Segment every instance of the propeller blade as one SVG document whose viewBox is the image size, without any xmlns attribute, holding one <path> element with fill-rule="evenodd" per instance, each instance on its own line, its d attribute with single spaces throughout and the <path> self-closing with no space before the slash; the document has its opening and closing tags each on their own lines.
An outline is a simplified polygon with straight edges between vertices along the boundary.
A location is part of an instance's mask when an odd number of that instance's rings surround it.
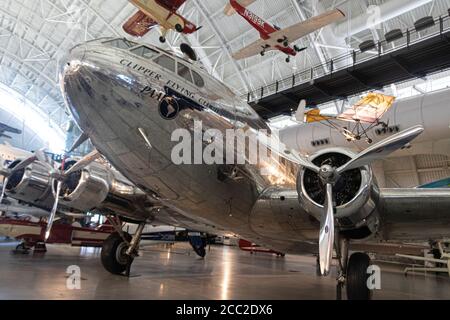
<svg viewBox="0 0 450 320">
<path fill-rule="evenodd" d="M 62 185 L 62 181 L 58 181 L 57 184 L 56 192 L 55 197 L 55 201 L 48 220 L 45 235 L 45 241 L 47 241 L 50 235 L 52 227 L 56 214 L 58 206 L 59 198 L 61 190 Z"/>
<path fill-rule="evenodd" d="M 0 201 L 0 205 L 3 201 L 4 197 L 9 178 L 6 175 L 3 181 L 2 192 L 1 191 Z"/>
<path fill-rule="evenodd" d="M 391 136 L 371 146 L 357 155 L 357 156 L 346 164 L 337 169 L 337 173 L 340 174 L 346 171 L 362 167 L 368 165 L 374 161 L 379 160 L 384 158 L 388 155 L 400 149 L 420 135 L 425 129 L 421 126 L 416 126 Z"/>
<path fill-rule="evenodd" d="M 69 154 L 76 150 L 79 147 L 90 138 L 89 137 L 87 134 L 83 132 L 77 139 L 72 146 L 67 152 Z"/>
<path fill-rule="evenodd" d="M 307 159 L 303 157 L 296 152 L 290 151 L 290 152 L 289 156 L 284 155 L 288 160 L 290 160 L 299 165 L 303 167 L 311 170 L 315 172 L 315 173 L 319 173 L 320 172 L 320 168 Z"/>
<path fill-rule="evenodd" d="M 26 159 L 25 159 L 19 163 L 13 168 L 11 170 L 9 174 L 10 175 L 14 174 L 14 173 L 23 169 L 24 169 L 37 160 L 37 159 L 36 155 L 34 155 L 30 157 Z"/>
<path fill-rule="evenodd" d="M 325 276 L 329 274 L 330 270 L 331 263 L 334 244 L 334 213 L 332 184 L 326 184 L 326 199 L 324 216 L 322 217 L 320 230 L 319 245 L 319 259 L 321 274 Z"/>
<path fill-rule="evenodd" d="M 95 150 L 84 157 L 73 166 L 65 172 L 64 173 L 65 176 L 67 176 L 77 171 L 81 170 L 100 157 L 102 155 L 96 150 Z"/>
</svg>

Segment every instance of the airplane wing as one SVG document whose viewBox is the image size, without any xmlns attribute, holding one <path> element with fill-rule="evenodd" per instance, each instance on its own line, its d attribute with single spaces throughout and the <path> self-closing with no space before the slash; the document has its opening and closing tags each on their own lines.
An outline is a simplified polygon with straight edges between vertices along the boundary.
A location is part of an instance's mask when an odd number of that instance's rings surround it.
<svg viewBox="0 0 450 320">
<path fill-rule="evenodd" d="M 450 189 L 409 189 L 380 189 L 380 217 L 382 225 L 381 234 L 388 240 L 420 240 L 448 238 L 448 226 L 450 223 L 449 207 L 450 208 Z M 420 225 L 424 228 L 422 236 L 417 234 Z M 432 229 L 427 227 L 431 225 L 437 234 L 427 234 Z"/>
<path fill-rule="evenodd" d="M 263 51 L 264 46 L 267 44 L 267 41 L 260 39 L 258 40 L 235 53 L 231 56 L 236 60 L 239 60 L 251 57 L 256 55 Z M 273 48 L 269 48 L 265 50 L 267 51 L 273 50 Z"/>
<path fill-rule="evenodd" d="M 337 116 L 337 119 L 347 121 L 358 121 L 364 123 L 371 124 L 376 122 L 391 108 L 395 101 L 395 97 L 376 93 L 370 93 L 362 99 L 351 108 L 348 109 L 343 113 Z"/>
<path fill-rule="evenodd" d="M 141 37 L 150 31 L 152 27 L 158 24 L 143 12 L 139 11 L 131 17 L 123 26 L 124 31 L 129 34 L 135 37 Z"/>
<path fill-rule="evenodd" d="M 278 39 L 282 39 L 286 38 L 289 42 L 293 42 L 303 37 L 328 25 L 338 21 L 345 17 L 345 14 L 341 10 L 335 9 L 336 10 L 329 11 L 320 15 L 299 23 L 292 26 L 275 32 L 270 35 L 270 39 L 267 40 L 267 44 L 272 46 L 279 45 Z"/>
<path fill-rule="evenodd" d="M 157 3 L 171 11 L 176 11 L 187 1 L 185 0 L 156 0 Z"/>
</svg>

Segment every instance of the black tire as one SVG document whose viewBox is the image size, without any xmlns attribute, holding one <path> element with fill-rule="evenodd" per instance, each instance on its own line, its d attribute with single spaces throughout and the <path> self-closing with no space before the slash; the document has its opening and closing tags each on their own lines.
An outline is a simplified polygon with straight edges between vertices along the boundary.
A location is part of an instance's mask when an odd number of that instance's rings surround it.
<svg viewBox="0 0 450 320">
<path fill-rule="evenodd" d="M 102 247 L 101 256 L 101 261 L 104 268 L 110 273 L 118 275 L 123 273 L 126 269 L 128 264 L 129 264 L 134 260 L 129 256 L 125 255 L 125 252 L 128 247 L 124 241 L 119 234 L 115 232 L 110 235 L 104 242 Z M 131 241 L 131 236 L 127 233 L 123 233 L 128 241 Z"/>
<path fill-rule="evenodd" d="M 320 263 L 319 256 L 317 256 L 316 259 L 316 276 L 321 277 L 322 277 L 321 269 L 320 267 Z"/>
<path fill-rule="evenodd" d="M 175 27 L 176 31 L 180 33 L 182 33 L 184 29 L 180 24 L 176 24 Z"/>
<path fill-rule="evenodd" d="M 20 244 L 16 246 L 15 250 L 12 252 L 22 254 L 27 254 L 31 251 L 30 250 L 24 243 L 20 243 Z"/>
<path fill-rule="evenodd" d="M 159 38 L 159 40 L 161 43 L 165 43 L 166 42 L 166 38 L 162 36 Z"/>
<path fill-rule="evenodd" d="M 371 289 L 370 291 L 367 285 L 367 282 L 369 275 L 367 271 L 370 265 L 370 258 L 367 254 L 363 253 L 355 253 L 351 255 L 348 264 L 347 271 L 346 284 L 346 288 L 347 296 L 348 300 L 371 300 Z"/>
</svg>

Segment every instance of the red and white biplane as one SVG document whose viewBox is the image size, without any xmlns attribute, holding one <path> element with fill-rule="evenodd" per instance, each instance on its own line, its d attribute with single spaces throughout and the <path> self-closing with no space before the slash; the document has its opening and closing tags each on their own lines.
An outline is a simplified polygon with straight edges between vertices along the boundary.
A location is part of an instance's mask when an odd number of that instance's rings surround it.
<svg viewBox="0 0 450 320">
<path fill-rule="evenodd" d="M 124 31 L 133 36 L 137 37 L 141 37 L 143 36 L 156 26 L 159 25 L 161 31 L 161 35 L 159 39 L 163 44 L 166 40 L 166 35 L 169 30 L 175 30 L 180 33 L 187 34 L 191 34 L 202 28 L 197 26 L 176 12 L 187 0 L 128 0 L 133 4 L 140 10 L 130 18 L 123 26 Z"/>
<path fill-rule="evenodd" d="M 290 27 L 283 29 L 268 23 L 246 8 L 246 7 L 257 0 L 230 0 L 230 4 L 225 7 L 225 15 L 231 15 L 237 12 L 241 16 L 248 21 L 250 25 L 260 33 L 260 39 L 232 55 L 234 59 L 239 60 L 253 56 L 259 53 L 263 57 L 267 51 L 274 50 L 278 50 L 288 55 L 285 62 L 290 62 L 290 57 L 308 48 L 299 48 L 297 45 L 291 46 L 293 42 L 328 25 L 343 19 L 346 15 L 340 10 L 336 9 L 296 24 Z"/>
</svg>

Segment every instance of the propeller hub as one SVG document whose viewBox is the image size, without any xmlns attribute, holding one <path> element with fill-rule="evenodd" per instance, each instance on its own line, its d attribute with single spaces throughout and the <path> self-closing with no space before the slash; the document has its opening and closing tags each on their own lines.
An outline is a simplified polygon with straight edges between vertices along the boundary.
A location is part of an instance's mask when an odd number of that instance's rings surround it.
<svg viewBox="0 0 450 320">
<path fill-rule="evenodd" d="M 338 176 L 335 168 L 329 165 L 324 165 L 320 168 L 319 173 L 320 177 L 324 182 L 333 184 L 334 183 L 336 182 Z"/>
</svg>

